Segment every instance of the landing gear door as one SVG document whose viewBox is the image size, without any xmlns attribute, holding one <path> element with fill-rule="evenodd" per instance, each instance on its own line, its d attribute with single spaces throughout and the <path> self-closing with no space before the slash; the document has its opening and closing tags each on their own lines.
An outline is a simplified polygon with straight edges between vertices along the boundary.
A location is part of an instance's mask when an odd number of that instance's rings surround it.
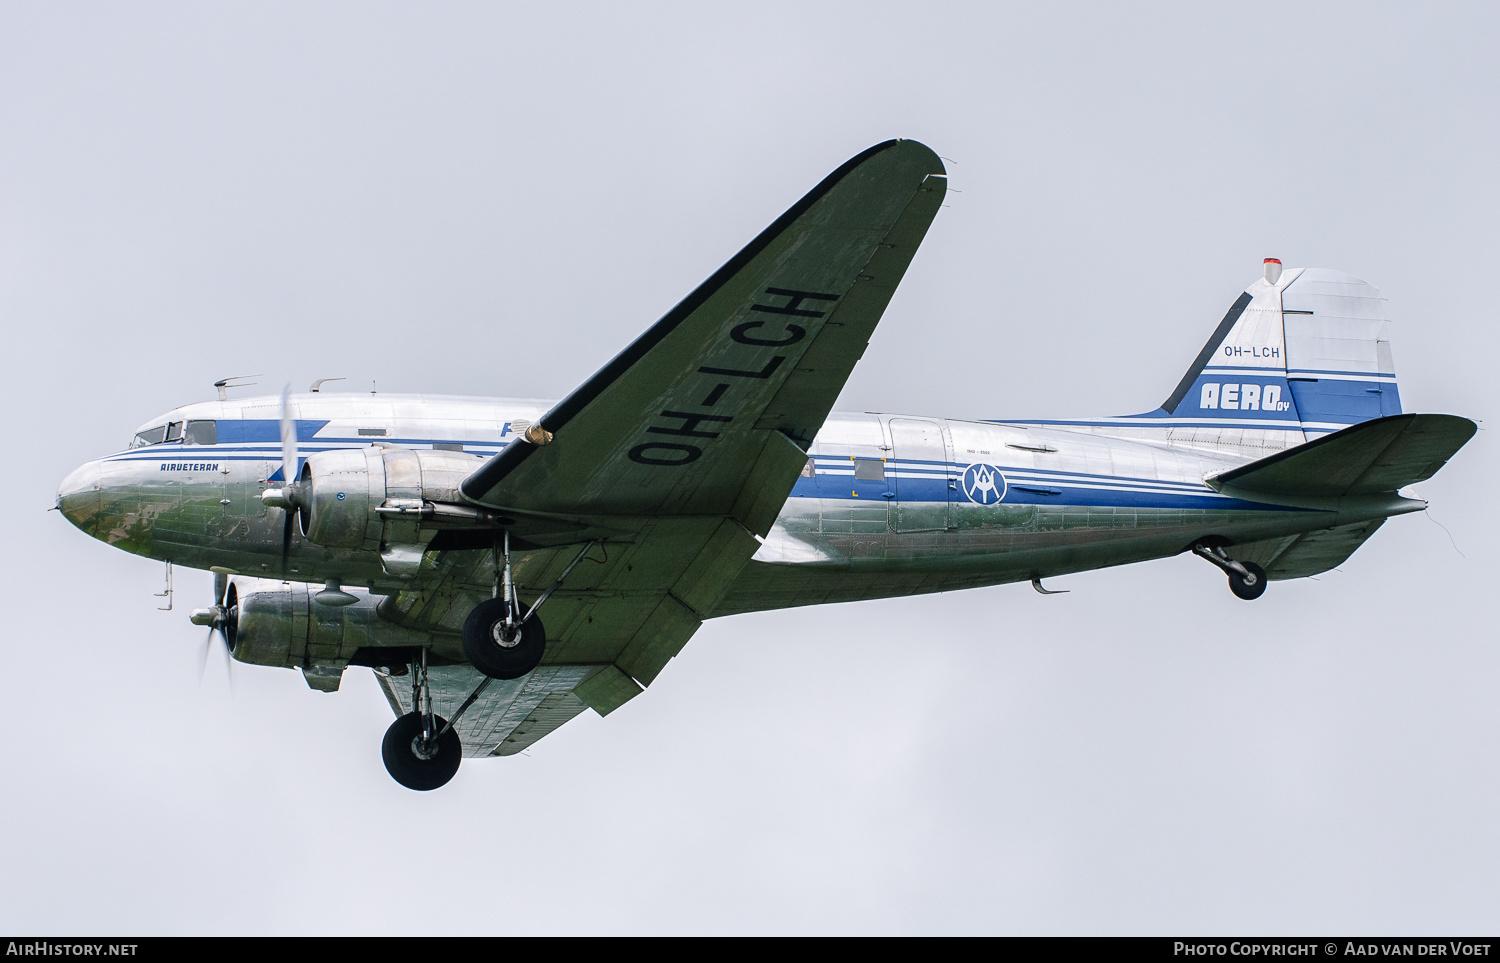
<svg viewBox="0 0 1500 963">
<path fill-rule="evenodd" d="M 943 531 L 950 527 L 953 484 L 949 464 L 950 459 L 942 425 L 934 421 L 893 417 L 889 422 L 893 448 L 894 468 L 891 474 L 897 504 L 892 515 L 895 532 Z"/>
</svg>

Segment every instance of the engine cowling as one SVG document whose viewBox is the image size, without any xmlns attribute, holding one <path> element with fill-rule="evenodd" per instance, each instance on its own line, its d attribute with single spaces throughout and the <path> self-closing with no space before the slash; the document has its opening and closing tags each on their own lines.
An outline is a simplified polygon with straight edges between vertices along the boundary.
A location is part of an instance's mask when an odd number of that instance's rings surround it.
<svg viewBox="0 0 1500 963">
<path fill-rule="evenodd" d="M 481 465 L 482 457 L 458 451 L 373 448 L 325 450 L 307 458 L 300 480 L 300 523 L 303 535 L 312 543 L 331 548 L 378 550 L 389 537 L 387 517 L 377 510 L 399 508 L 415 511 L 419 518 L 423 503 L 462 503 L 457 486 Z"/>
<path fill-rule="evenodd" d="M 363 648 L 367 665 L 372 650 L 408 648 L 433 644 L 432 636 L 382 620 L 376 611 L 380 598 L 356 589 L 348 589 L 358 600 L 353 604 L 338 607 L 319 604 L 314 597 L 321 587 L 304 583 L 236 577 L 231 581 L 229 603 L 236 615 L 230 633 L 233 657 L 238 661 L 262 665 L 305 669 L 348 664 Z"/>
</svg>

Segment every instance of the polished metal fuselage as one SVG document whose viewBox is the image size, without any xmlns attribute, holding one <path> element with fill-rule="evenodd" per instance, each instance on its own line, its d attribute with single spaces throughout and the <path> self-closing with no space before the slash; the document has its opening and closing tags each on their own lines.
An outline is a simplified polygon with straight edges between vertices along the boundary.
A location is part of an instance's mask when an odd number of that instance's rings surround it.
<svg viewBox="0 0 1500 963">
<path fill-rule="evenodd" d="M 1205 539 L 1244 543 L 1347 524 L 1421 507 L 1420 503 L 1293 506 L 1247 502 L 1220 494 L 1205 484 L 1205 477 L 1302 441 L 1300 430 L 1212 439 L 1163 427 L 1102 426 L 1098 423 L 998 423 L 867 413 L 831 415 L 809 451 L 809 463 L 756 556 L 712 615 L 941 591 L 1051 576 L 1174 555 Z M 268 397 L 192 404 L 143 426 L 201 419 L 220 425 L 215 445 L 164 443 L 123 450 L 82 466 L 63 481 L 58 506 L 83 531 L 131 553 L 194 568 L 304 582 L 338 581 L 388 595 L 413 586 L 416 576 L 390 572 L 375 549 L 326 549 L 294 533 L 283 562 L 283 513 L 262 503 L 261 492 L 279 483 L 278 399 Z M 446 449 L 472 456 L 475 468 L 515 438 L 517 423 L 537 420 L 551 405 L 544 401 L 390 395 L 310 394 L 290 398 L 303 456 L 336 448 Z"/>
</svg>

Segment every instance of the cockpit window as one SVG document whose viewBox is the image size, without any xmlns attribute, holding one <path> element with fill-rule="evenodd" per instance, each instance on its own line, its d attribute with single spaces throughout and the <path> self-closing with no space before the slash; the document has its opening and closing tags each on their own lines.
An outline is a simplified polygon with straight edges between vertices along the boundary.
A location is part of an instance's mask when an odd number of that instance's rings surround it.
<svg viewBox="0 0 1500 963">
<path fill-rule="evenodd" d="M 183 439 L 185 445 L 216 445 L 216 423 L 211 420 L 193 420 L 186 423 Z"/>
<path fill-rule="evenodd" d="M 156 426 L 138 433 L 130 444 L 131 449 L 166 443 L 182 442 L 189 445 L 217 445 L 217 426 L 214 420 L 194 420 L 185 422 L 175 422 L 165 425 Z"/>
<path fill-rule="evenodd" d="M 159 444 L 164 441 L 167 429 L 166 424 L 148 429 L 137 434 L 130 447 L 135 448 Z"/>
</svg>

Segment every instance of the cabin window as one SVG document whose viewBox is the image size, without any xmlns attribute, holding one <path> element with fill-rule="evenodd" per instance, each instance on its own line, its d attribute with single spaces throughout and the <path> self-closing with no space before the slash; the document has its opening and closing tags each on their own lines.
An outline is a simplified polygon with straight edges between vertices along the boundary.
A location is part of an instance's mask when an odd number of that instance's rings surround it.
<svg viewBox="0 0 1500 963">
<path fill-rule="evenodd" d="M 382 437 L 387 435 L 387 429 L 383 428 L 358 428 L 357 432 L 359 436 L 373 436 Z"/>
<path fill-rule="evenodd" d="M 169 443 L 176 442 L 180 442 L 182 436 L 183 422 L 172 422 L 167 427 L 165 442 Z"/>
<path fill-rule="evenodd" d="M 856 481 L 872 481 L 883 482 L 885 478 L 884 459 L 856 458 L 854 462 L 855 466 L 854 477 Z"/>
<path fill-rule="evenodd" d="M 159 444 L 163 443 L 167 429 L 166 424 L 148 429 L 137 434 L 130 447 L 135 448 Z"/>
<path fill-rule="evenodd" d="M 800 473 L 801 478 L 814 478 L 816 474 L 814 462 L 813 458 L 808 458 Z"/>
<path fill-rule="evenodd" d="M 216 431 L 216 422 L 211 420 L 191 420 L 186 423 L 183 438 L 184 443 L 188 445 L 213 445 L 217 444 Z"/>
</svg>

